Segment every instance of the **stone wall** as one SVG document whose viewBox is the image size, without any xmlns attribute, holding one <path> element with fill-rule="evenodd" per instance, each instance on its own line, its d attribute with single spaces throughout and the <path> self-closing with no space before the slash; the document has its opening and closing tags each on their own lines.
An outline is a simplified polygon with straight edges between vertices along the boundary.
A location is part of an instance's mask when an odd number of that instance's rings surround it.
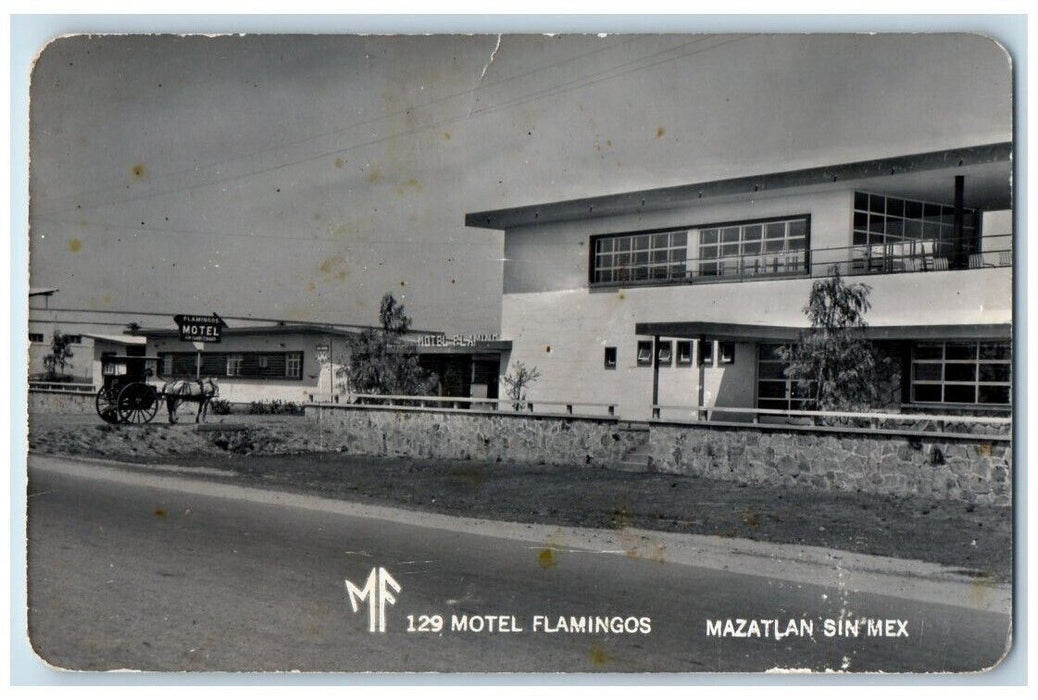
<svg viewBox="0 0 1038 700">
<path fill-rule="evenodd" d="M 29 413 L 74 414 L 91 413 L 96 412 L 95 403 L 95 395 L 91 393 L 79 393 L 54 390 L 29 390 L 27 407 Z"/>
<path fill-rule="evenodd" d="M 654 424 L 651 429 L 651 467 L 656 471 L 692 475 L 744 483 L 790 486 L 801 485 L 816 488 L 894 495 L 912 495 L 994 505 L 1011 504 L 1012 449 L 1010 441 L 968 437 L 893 435 L 712 426 Z"/>
<path fill-rule="evenodd" d="M 306 405 L 306 416 L 318 422 L 323 433 L 331 431 L 342 450 L 363 454 L 580 466 L 611 466 L 620 464 L 631 450 L 648 441 L 650 470 L 745 483 L 815 488 L 905 496 L 912 495 L 990 505 L 1011 504 L 1012 449 L 1009 440 L 976 436 L 920 435 L 740 425 L 652 423 L 648 432 L 629 429 L 615 419 L 480 413 L 465 411 L 342 405 Z"/>
<path fill-rule="evenodd" d="M 623 430 L 616 419 L 604 418 L 556 417 L 477 413 L 467 411 L 396 409 L 368 406 L 322 406 L 306 405 L 305 414 L 319 422 L 323 431 L 332 430 L 346 451 L 373 455 L 519 462 L 573 466 L 605 466 L 621 462 L 627 452 L 645 439 L 646 433 Z"/>
</svg>

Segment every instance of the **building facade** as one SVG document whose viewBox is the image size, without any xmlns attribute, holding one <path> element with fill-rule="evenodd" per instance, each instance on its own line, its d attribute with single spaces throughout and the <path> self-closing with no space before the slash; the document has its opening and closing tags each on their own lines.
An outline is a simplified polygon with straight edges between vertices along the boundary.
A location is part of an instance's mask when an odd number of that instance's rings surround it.
<svg viewBox="0 0 1038 700">
<path fill-rule="evenodd" d="M 297 324 L 272 326 L 225 328 L 219 343 L 196 343 L 180 340 L 179 331 L 166 329 L 142 331 L 147 337 L 147 355 L 158 357 L 158 377 L 162 380 L 213 377 L 219 382 L 220 398 L 235 403 L 267 402 L 277 400 L 285 402 L 304 403 L 314 401 L 330 401 L 340 392 L 336 375 L 346 349 L 346 337 L 353 332 L 320 325 Z"/>
<path fill-rule="evenodd" d="M 537 367 L 542 377 L 528 390 L 531 400 L 618 403 L 621 417 L 642 420 L 678 407 L 722 407 L 791 410 L 806 406 L 795 384 L 786 378 L 775 347 L 793 341 L 808 324 L 804 311 L 813 282 L 835 272 L 871 287 L 867 334 L 898 362 L 886 409 L 999 412 L 1011 407 L 1012 237 L 1011 143 L 999 143 L 810 169 L 469 214 L 466 225 L 504 231 L 504 280 L 501 336 L 512 345 L 502 356 L 502 372 L 514 360 Z"/>
</svg>

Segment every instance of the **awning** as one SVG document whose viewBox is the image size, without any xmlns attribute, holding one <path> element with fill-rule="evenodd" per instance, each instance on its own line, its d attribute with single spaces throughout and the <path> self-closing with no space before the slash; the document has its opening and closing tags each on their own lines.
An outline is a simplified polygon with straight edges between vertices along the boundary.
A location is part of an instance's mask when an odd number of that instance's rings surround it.
<svg viewBox="0 0 1038 700">
<path fill-rule="evenodd" d="M 806 327 L 776 326 L 712 322 L 658 322 L 636 323 L 635 335 L 677 338 L 695 338 L 702 337 L 725 341 L 772 342 L 792 342 Z M 932 325 L 868 326 L 865 330 L 865 337 L 874 340 L 1012 339 L 1012 323 L 997 324 L 956 324 Z"/>
</svg>

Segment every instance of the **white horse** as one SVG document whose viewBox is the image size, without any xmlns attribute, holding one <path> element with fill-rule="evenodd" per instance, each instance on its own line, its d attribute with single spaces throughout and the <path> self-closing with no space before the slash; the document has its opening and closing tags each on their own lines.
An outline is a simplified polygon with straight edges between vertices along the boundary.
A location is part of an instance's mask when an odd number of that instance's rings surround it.
<svg viewBox="0 0 1038 700">
<path fill-rule="evenodd" d="M 205 422 L 205 420 L 210 402 L 219 395 L 219 388 L 217 382 L 213 377 L 196 380 L 180 380 L 168 381 L 163 385 L 162 392 L 166 399 L 169 418 L 169 422 L 174 425 L 177 421 L 177 410 L 180 404 L 187 402 L 194 402 L 199 404 L 195 422 Z"/>
</svg>

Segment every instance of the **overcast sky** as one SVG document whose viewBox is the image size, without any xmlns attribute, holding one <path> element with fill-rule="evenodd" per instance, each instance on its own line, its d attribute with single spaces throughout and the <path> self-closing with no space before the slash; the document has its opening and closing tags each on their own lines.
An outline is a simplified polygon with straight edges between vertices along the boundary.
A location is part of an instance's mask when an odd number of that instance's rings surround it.
<svg viewBox="0 0 1038 700">
<path fill-rule="evenodd" d="M 1011 76 L 1008 56 L 991 40 L 967 35 L 791 36 L 697 35 L 670 36 L 280 37 L 71 37 L 49 44 L 37 62 L 31 83 L 30 285 L 61 287 L 54 306 L 220 314 L 373 324 L 381 295 L 389 290 L 402 299 L 419 327 L 464 333 L 497 332 L 500 323 L 502 234 L 463 226 L 468 212 L 1000 141 L 1011 139 Z"/>
</svg>

